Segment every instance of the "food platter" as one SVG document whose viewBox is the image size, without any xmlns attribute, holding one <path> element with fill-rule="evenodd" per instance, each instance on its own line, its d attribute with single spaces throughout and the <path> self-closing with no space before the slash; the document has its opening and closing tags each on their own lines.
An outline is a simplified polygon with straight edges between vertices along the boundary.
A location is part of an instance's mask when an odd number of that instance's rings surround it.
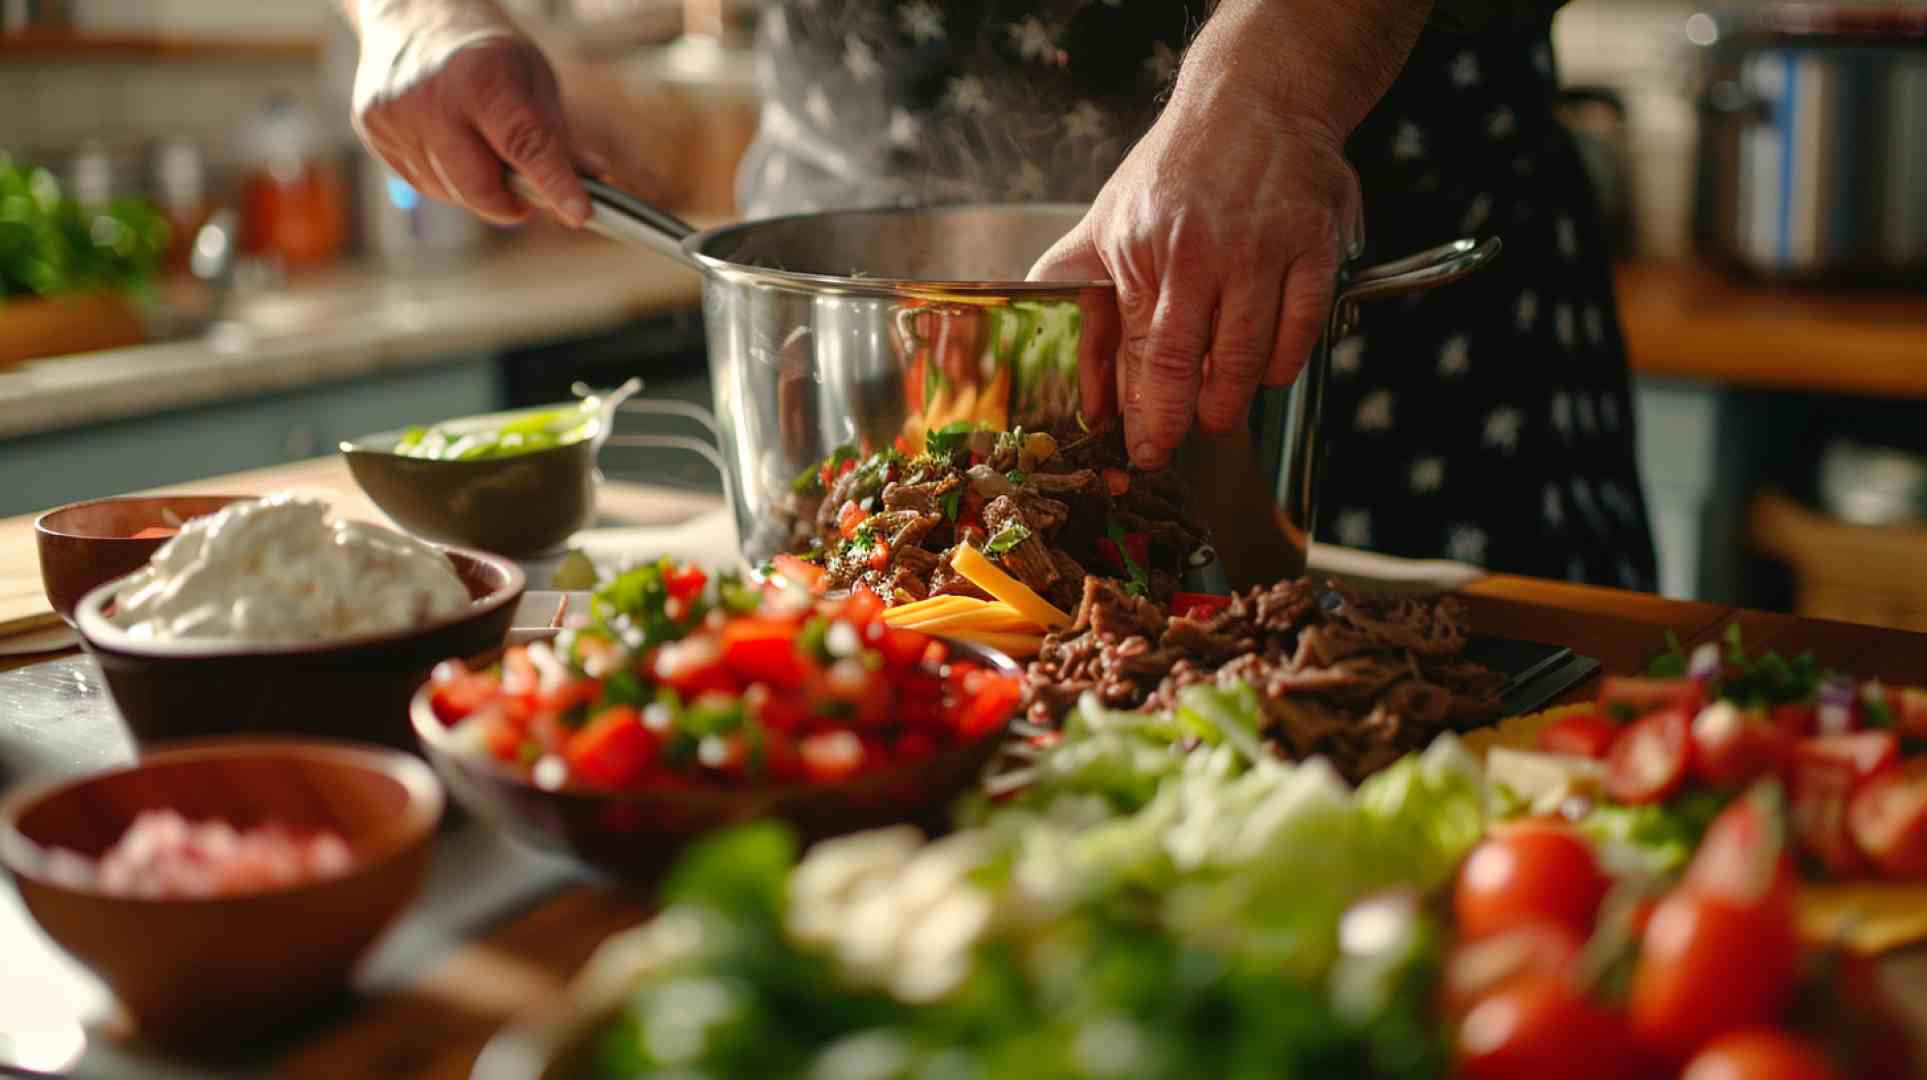
<svg viewBox="0 0 1927 1080">
<path fill-rule="evenodd" d="M 1886 1006 L 1851 982 L 1855 962 L 1927 935 L 1916 878 L 1927 822 L 1915 794 L 1914 740 L 1927 736 L 1927 696 L 1730 640 L 1682 649 L 1653 634 L 1642 661 L 1618 650 L 1591 703 L 1552 711 L 1601 670 L 1590 650 L 1484 633 L 1465 601 L 1304 577 L 1233 595 L 1189 591 L 1182 570 L 1211 540 L 1140 549 L 1143 513 L 1117 530 L 1080 496 L 1114 500 L 1146 478 L 1060 481 L 1066 511 L 1101 525 L 1059 549 L 1078 566 L 1076 591 L 1034 577 L 1017 544 L 1061 536 L 1026 516 L 1051 454 L 998 463 L 995 433 L 958 481 L 915 471 L 928 446 L 852 458 L 820 495 L 883 455 L 875 491 L 843 490 L 828 532 L 740 576 L 699 520 L 682 537 L 706 565 L 585 538 L 592 588 L 557 589 L 547 568 L 505 602 L 493 643 L 422 673 L 412 712 L 419 743 L 470 823 L 585 866 L 662 912 L 606 944 L 571 992 L 509 1027 L 476 1065 L 477 1076 L 629 1076 L 671 1066 L 719 1075 L 910 1074 L 948 1060 L 983 1074 L 1031 1075 L 1013 1061 L 1070 1075 L 1226 1075 L 1257 1061 L 1324 1074 L 1498 1077 L 1552 1061 L 1526 1035 L 1481 1043 L 1494 1015 L 1552 1007 L 1606 1075 L 1674 1074 L 1752 1028 L 1778 1053 L 1820 1052 L 1846 1075 L 1892 1075 L 1885 1042 L 1842 1048 L 1837 1003 L 1879 1020 Z M 1770 960 L 1758 1003 L 1704 1031 L 1659 988 L 1698 985 L 1708 972 L 1662 956 L 1648 927 L 1714 902 L 1747 911 L 1746 951 Z M 854 566 L 843 583 L 830 575 L 865 520 L 908 506 L 897 485 L 968 485 L 978 464 L 1007 488 L 950 511 L 933 488 L 932 557 L 954 576 L 947 590 Z M 1498 859 L 1546 859 L 1561 902 L 1543 910 L 1476 885 Z M 651 1024 L 699 999 L 722 1011 L 681 1049 L 650 1042 Z M 1007 498 L 1030 537 L 1000 546 L 956 526 Z M 1140 1069 L 1109 1072 L 1081 1058 L 1100 1036 L 1141 1048 Z M 864 815 L 837 810 L 843 782 L 869 786 Z"/>
</svg>

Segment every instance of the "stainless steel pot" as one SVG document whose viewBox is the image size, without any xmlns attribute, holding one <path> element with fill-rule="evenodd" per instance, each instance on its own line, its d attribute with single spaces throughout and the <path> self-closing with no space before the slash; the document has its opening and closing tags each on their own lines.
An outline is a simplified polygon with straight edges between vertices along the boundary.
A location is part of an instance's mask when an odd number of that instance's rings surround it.
<svg viewBox="0 0 1927 1080">
<path fill-rule="evenodd" d="M 1075 419 L 1079 410 L 1079 361 L 1109 345 L 1083 333 L 1086 312 L 1116 303 L 1110 282 L 1031 282 L 1022 279 L 1034 262 L 1082 217 L 1085 207 L 1065 205 L 989 205 L 829 212 L 769 219 L 697 232 L 672 216 L 605 184 L 589 180 L 592 229 L 617 240 L 644 245 L 700 270 L 718 430 L 727 468 L 724 478 L 746 554 L 754 562 L 780 551 L 789 538 L 781 509 L 795 479 L 841 446 L 882 447 L 956 420 L 977 420 L 1000 428 Z M 1280 572 L 1300 572 L 1315 516 L 1319 406 L 1329 364 L 1328 343 L 1346 331 L 1365 300 L 1434 288 L 1464 276 L 1496 256 L 1499 240 L 1462 241 L 1341 277 L 1328 335 L 1291 391 L 1267 395 L 1253 415 L 1263 464 L 1293 527 L 1300 565 Z"/>
<path fill-rule="evenodd" d="M 1927 9 L 1920 5 L 1795 4 L 1696 15 L 1688 22 L 1688 36 L 1701 46 L 1700 126 L 1695 203 L 1695 230 L 1702 252 L 1738 268 L 1767 277 L 1820 280 L 1862 279 L 1927 281 Z"/>
</svg>

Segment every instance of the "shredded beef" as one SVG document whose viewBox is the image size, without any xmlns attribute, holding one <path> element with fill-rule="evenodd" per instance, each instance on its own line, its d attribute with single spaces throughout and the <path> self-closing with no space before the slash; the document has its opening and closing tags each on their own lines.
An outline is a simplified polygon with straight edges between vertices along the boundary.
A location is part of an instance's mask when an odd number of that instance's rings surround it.
<svg viewBox="0 0 1927 1080">
<path fill-rule="evenodd" d="M 1263 703 L 1265 734 L 1291 757 L 1326 756 L 1344 776 L 1356 782 L 1444 731 L 1491 718 L 1504 677 L 1460 656 L 1466 640 L 1460 607 L 1453 600 L 1376 600 L 1328 582 L 1290 581 L 1242 593 L 1209 619 L 1169 618 L 1157 604 L 1128 593 L 1118 581 L 1087 576 L 1073 626 L 1047 637 L 1026 676 L 1027 713 L 1038 724 L 1054 724 L 1088 691 L 1112 709 L 1172 708 L 1183 688 L 1200 683 L 1253 686 Z"/>
</svg>

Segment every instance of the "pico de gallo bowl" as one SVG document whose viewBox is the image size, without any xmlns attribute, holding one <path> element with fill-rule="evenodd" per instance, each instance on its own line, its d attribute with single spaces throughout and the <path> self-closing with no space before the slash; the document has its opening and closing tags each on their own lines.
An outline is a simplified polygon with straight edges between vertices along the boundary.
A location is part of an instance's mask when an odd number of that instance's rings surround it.
<svg viewBox="0 0 1927 1080">
<path fill-rule="evenodd" d="M 488 667 L 446 662 L 416 696 L 413 720 L 426 752 L 464 805 L 540 846 L 568 850 L 587 862 L 626 874 L 655 872 L 684 840 L 719 826 L 758 817 L 781 817 L 814 836 L 936 817 L 978 780 L 1019 703 L 1022 674 L 1011 660 L 989 650 L 891 626 L 882 620 L 883 602 L 866 590 L 832 600 L 773 585 L 757 586 L 665 560 L 630 569 L 595 590 L 588 617 L 549 641 L 513 646 Z"/>
</svg>

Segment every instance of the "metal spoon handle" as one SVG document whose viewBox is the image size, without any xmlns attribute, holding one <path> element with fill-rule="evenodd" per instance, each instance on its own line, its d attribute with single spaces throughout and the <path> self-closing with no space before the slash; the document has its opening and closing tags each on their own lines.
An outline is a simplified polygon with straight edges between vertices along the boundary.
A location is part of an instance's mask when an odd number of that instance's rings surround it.
<svg viewBox="0 0 1927 1080">
<path fill-rule="evenodd" d="M 606 238 L 634 246 L 642 246 L 699 270 L 697 261 L 683 249 L 682 242 L 696 230 L 674 215 L 623 189 L 583 174 L 580 179 L 588 195 L 591 211 L 584 227 Z M 545 206 L 547 202 L 524 177 L 511 171 L 506 176 L 512 190 L 533 203 Z"/>
</svg>

